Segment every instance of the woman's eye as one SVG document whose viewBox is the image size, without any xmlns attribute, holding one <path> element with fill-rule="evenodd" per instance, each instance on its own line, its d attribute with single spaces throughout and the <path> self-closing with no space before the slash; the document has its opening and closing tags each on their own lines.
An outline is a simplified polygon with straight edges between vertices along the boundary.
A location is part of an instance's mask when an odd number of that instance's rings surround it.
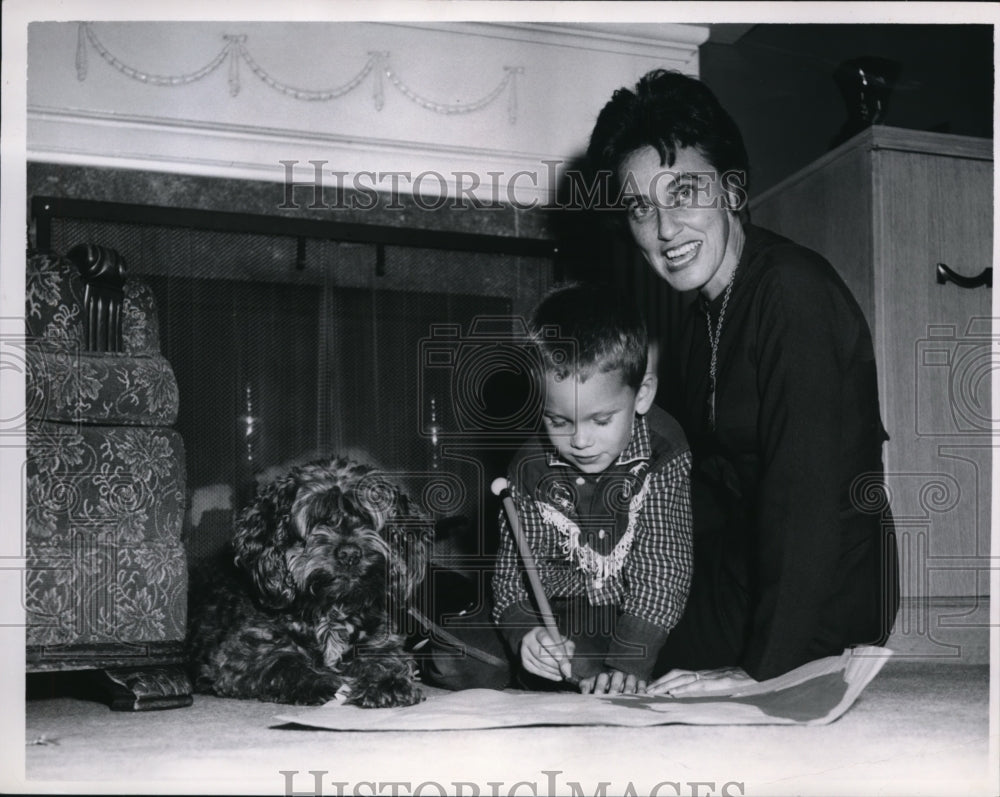
<svg viewBox="0 0 1000 797">
<path fill-rule="evenodd" d="M 650 216 L 653 209 L 653 205 L 640 200 L 630 200 L 627 205 L 627 211 L 631 219 L 636 220 L 642 220 Z"/>
<path fill-rule="evenodd" d="M 556 429 L 565 427 L 567 424 L 567 422 L 561 419 L 546 417 L 545 421 L 548 426 Z"/>
<path fill-rule="evenodd" d="M 611 417 L 605 418 L 598 418 L 594 419 L 595 424 L 599 426 L 607 426 L 611 421 Z"/>
<path fill-rule="evenodd" d="M 694 196 L 694 190 L 692 186 L 686 184 L 677 186 L 670 194 L 670 207 L 686 207 L 692 204 Z"/>
</svg>

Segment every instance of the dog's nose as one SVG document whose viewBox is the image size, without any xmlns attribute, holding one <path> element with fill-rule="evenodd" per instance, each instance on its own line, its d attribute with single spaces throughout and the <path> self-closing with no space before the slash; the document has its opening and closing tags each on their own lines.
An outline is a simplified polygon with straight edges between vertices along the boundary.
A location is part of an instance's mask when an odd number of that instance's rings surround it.
<svg viewBox="0 0 1000 797">
<path fill-rule="evenodd" d="M 361 560 L 361 550 L 358 546 L 349 543 L 345 543 L 338 548 L 337 555 L 337 559 L 341 566 L 346 567 L 353 567 Z"/>
</svg>

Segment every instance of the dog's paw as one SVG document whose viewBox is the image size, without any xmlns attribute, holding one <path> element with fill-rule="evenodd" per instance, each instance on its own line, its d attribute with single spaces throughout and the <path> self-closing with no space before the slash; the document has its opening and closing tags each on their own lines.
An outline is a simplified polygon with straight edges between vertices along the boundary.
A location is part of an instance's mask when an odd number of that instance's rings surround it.
<svg viewBox="0 0 1000 797">
<path fill-rule="evenodd" d="M 287 693 L 279 695 L 278 701 L 300 705 L 322 705 L 338 697 L 345 687 L 343 679 L 339 677 L 332 677 L 325 676 L 316 678 L 306 679 L 289 689 Z"/>
<path fill-rule="evenodd" d="M 409 706 L 421 702 L 425 698 L 418 684 L 409 678 L 401 677 L 387 677 L 382 679 L 368 682 L 358 681 L 351 685 L 347 703 L 366 708 L 383 708 Z"/>
</svg>

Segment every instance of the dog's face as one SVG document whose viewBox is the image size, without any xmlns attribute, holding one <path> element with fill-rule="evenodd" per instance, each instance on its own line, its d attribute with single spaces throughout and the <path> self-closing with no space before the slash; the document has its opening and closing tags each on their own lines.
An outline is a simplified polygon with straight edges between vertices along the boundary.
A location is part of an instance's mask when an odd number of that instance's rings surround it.
<svg viewBox="0 0 1000 797">
<path fill-rule="evenodd" d="M 264 603 L 276 609 L 296 605 L 318 611 L 350 607 L 366 613 L 385 607 L 387 601 L 404 602 L 423 578 L 432 528 L 429 520 L 411 506 L 406 497 L 382 475 L 367 466 L 343 459 L 321 460 L 297 467 L 264 487 L 238 520 L 234 542 L 237 564 L 249 573 Z"/>
</svg>

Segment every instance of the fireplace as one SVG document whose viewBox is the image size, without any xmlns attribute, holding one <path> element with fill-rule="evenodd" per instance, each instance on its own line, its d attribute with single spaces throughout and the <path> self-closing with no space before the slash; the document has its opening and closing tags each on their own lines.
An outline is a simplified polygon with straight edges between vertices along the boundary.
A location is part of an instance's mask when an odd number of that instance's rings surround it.
<svg viewBox="0 0 1000 797">
<path fill-rule="evenodd" d="M 173 367 L 181 393 L 177 427 L 187 446 L 188 554 L 194 561 L 214 554 L 229 534 L 233 516 L 250 496 L 256 484 L 297 461 L 334 451 L 367 460 L 398 477 L 446 529 L 460 527 L 467 532 L 460 546 L 464 555 L 489 556 L 495 543 L 494 507 L 487 487 L 537 419 L 526 409 L 530 387 L 513 347 L 522 318 L 555 278 L 554 250 L 550 241 L 484 233 L 181 207 L 35 196 L 31 204 L 38 246 L 62 253 L 81 241 L 112 247 L 125 258 L 130 273 L 149 282 L 157 298 L 162 349 Z"/>
</svg>

